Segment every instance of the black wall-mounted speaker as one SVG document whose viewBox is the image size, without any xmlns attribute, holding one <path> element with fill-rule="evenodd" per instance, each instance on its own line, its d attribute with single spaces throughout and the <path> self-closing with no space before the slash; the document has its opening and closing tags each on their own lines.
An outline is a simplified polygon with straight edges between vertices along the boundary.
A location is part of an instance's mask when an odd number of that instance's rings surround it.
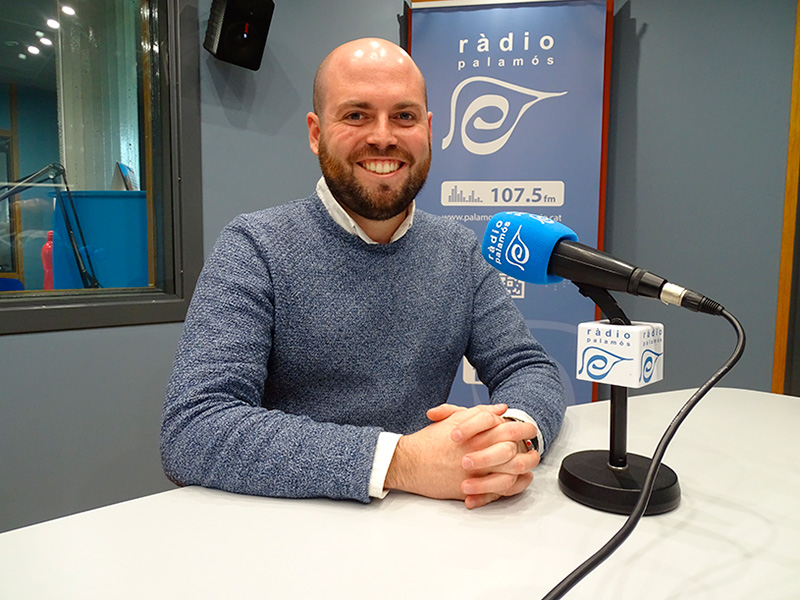
<svg viewBox="0 0 800 600">
<path fill-rule="evenodd" d="M 260 67 L 275 6 L 273 0 L 213 0 L 211 7 L 206 34 L 203 46 L 213 55 L 220 60 L 256 71 Z"/>
</svg>

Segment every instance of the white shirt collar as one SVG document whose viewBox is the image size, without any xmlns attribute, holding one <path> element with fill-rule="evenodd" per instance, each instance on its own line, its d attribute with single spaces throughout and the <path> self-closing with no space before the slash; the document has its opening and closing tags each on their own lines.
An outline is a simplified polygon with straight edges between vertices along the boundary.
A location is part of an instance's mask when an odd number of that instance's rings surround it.
<svg viewBox="0 0 800 600">
<path fill-rule="evenodd" d="M 316 191 L 326 209 L 334 221 L 350 233 L 357 236 L 365 242 L 371 244 L 376 244 L 379 242 L 372 240 L 342 207 L 335 199 L 326 182 L 322 176 L 316 186 Z M 415 201 L 412 201 L 405 220 L 400 225 L 391 238 L 389 243 L 395 242 L 405 235 L 412 226 L 415 209 Z"/>
</svg>

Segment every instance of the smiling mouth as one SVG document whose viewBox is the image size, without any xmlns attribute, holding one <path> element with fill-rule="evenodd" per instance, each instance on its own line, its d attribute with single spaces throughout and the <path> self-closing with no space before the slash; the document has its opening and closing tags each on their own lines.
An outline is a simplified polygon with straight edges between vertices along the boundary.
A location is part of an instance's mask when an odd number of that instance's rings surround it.
<svg viewBox="0 0 800 600">
<path fill-rule="evenodd" d="M 373 173 L 380 174 L 390 174 L 400 169 L 405 163 L 397 160 L 367 160 L 358 162 L 361 167 Z"/>
</svg>

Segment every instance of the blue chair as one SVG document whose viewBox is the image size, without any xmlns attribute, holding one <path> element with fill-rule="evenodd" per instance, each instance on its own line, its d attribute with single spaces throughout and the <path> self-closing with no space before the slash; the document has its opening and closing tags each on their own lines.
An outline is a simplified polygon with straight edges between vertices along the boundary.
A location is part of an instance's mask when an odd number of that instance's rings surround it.
<svg viewBox="0 0 800 600">
<path fill-rule="evenodd" d="M 15 278 L 0 277 L 0 292 L 7 291 L 20 291 L 25 289 L 22 282 Z"/>
</svg>

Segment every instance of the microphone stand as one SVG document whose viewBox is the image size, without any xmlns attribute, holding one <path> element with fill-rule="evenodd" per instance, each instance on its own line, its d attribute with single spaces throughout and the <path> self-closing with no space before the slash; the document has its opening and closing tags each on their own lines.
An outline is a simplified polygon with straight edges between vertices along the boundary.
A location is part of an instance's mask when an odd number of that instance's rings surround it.
<svg viewBox="0 0 800 600">
<path fill-rule="evenodd" d="M 564 494 L 582 504 L 611 513 L 630 515 L 639 498 L 652 459 L 640 455 L 627 453 L 627 410 L 628 388 L 612 384 L 610 402 L 610 451 L 591 450 L 574 453 L 564 458 L 559 473 L 559 486 Z M 662 514 L 676 508 L 680 501 L 680 488 L 676 473 L 667 466 L 662 464 L 659 471 L 644 515 Z M 630 326 L 631 322 L 608 291 L 588 284 L 575 283 L 581 294 L 593 300 L 612 325 Z"/>
<path fill-rule="evenodd" d="M 0 193 L 0 201 L 27 190 L 36 185 L 48 181 L 53 181 L 59 176 L 63 179 L 67 195 L 67 199 L 74 217 L 83 248 L 86 248 L 86 244 L 69 187 L 67 183 L 63 165 L 54 162 L 34 173 L 19 180 L 0 187 L 0 189 L 7 188 L 4 192 Z M 58 202 L 61 209 L 67 233 L 73 253 L 84 288 L 99 288 L 100 286 L 95 276 L 91 259 L 87 253 L 88 270 L 81 254 L 69 216 L 66 209 L 64 200 Z"/>
</svg>

